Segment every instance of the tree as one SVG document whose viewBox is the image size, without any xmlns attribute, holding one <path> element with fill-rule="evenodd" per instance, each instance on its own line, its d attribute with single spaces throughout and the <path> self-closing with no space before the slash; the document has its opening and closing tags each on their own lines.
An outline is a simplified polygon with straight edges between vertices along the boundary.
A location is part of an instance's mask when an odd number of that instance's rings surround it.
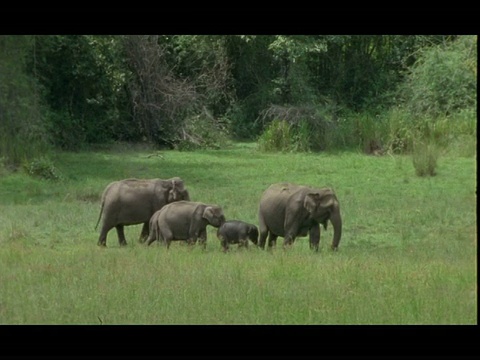
<svg viewBox="0 0 480 360">
<path fill-rule="evenodd" d="M 45 119 L 56 146 L 66 149 L 77 149 L 84 143 L 101 143 L 113 138 L 122 138 L 123 132 L 118 130 L 128 119 L 129 113 L 127 98 L 125 91 L 126 71 L 122 58 L 122 49 L 118 37 L 110 36 L 64 35 L 36 36 L 35 57 L 30 58 L 30 70 L 36 77 L 40 83 L 44 102 L 48 110 L 45 115 Z"/>
<path fill-rule="evenodd" d="M 17 166 L 26 161 L 47 151 L 48 147 L 48 136 L 41 117 L 37 87 L 34 79 L 26 74 L 26 59 L 32 55 L 35 43 L 35 36 L 0 36 L 0 159 L 12 166 Z"/>
<path fill-rule="evenodd" d="M 457 37 L 453 42 L 442 43 L 432 46 L 423 48 L 419 51 L 417 61 L 410 67 L 405 80 L 400 89 L 400 93 L 406 106 L 414 116 L 420 116 L 429 115 L 435 117 L 442 115 L 448 115 L 463 109 L 476 109 L 477 78 L 476 74 L 477 64 L 477 37 L 472 35 Z"/>
<path fill-rule="evenodd" d="M 147 36 L 134 35 L 124 37 L 123 41 L 128 63 L 131 69 L 132 76 L 129 80 L 129 88 L 133 105 L 133 116 L 141 132 L 150 140 L 159 144 L 172 144 L 176 136 L 177 129 L 182 122 L 185 115 L 195 104 L 198 98 L 196 91 L 191 83 L 177 78 L 167 60 L 167 47 L 160 42 L 161 37 L 157 35 Z"/>
</svg>

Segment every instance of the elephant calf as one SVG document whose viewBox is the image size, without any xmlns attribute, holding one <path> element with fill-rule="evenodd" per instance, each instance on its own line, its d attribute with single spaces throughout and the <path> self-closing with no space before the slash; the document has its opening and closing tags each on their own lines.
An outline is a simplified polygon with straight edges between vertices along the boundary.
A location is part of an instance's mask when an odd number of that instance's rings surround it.
<svg viewBox="0 0 480 360">
<path fill-rule="evenodd" d="M 239 244 L 239 247 L 243 246 L 248 247 L 248 240 L 252 241 L 257 246 L 259 233 L 257 226 L 241 221 L 235 220 L 225 221 L 222 226 L 218 228 L 217 232 L 217 236 L 221 242 L 224 252 L 228 251 L 228 244 Z"/>
<path fill-rule="evenodd" d="M 206 230 L 207 224 L 219 228 L 225 221 L 225 217 L 222 208 L 216 205 L 210 205 L 199 202 L 179 201 L 167 205 L 153 214 L 150 220 L 150 230 L 148 238 L 146 242 L 149 245 L 156 240 L 162 240 L 168 249 L 172 240 L 185 240 L 190 244 L 195 244 L 198 238 L 205 249 L 207 237 Z"/>
</svg>

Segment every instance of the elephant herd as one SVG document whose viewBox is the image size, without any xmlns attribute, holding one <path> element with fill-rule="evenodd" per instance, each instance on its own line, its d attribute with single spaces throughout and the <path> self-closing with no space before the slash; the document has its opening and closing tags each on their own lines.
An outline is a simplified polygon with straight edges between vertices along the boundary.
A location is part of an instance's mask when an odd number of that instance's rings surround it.
<svg viewBox="0 0 480 360">
<path fill-rule="evenodd" d="M 247 247 L 250 240 L 264 250 L 268 236 L 268 248 L 274 246 L 278 236 L 284 237 L 284 246 L 292 245 L 296 237 L 309 235 L 310 248 L 318 252 L 320 237 L 320 223 L 326 230 L 328 220 L 332 224 L 334 232 L 331 248 L 337 250 L 341 237 L 342 225 L 339 202 L 331 188 L 315 188 L 287 183 L 276 183 L 267 188 L 260 199 L 258 218 L 260 227 L 238 220 L 226 220 L 221 206 L 191 201 L 183 180 L 177 176 L 170 179 L 128 179 L 112 182 L 105 189 L 102 195 L 100 213 L 96 227 L 102 218 L 102 225 L 98 242 L 98 246 L 106 246 L 107 233 L 115 227 L 120 245 L 127 245 L 123 226 L 143 223 L 139 241 L 149 245 L 156 240 L 163 242 L 168 249 L 172 240 L 182 240 L 194 245 L 198 239 L 205 249 L 207 237 L 206 228 L 209 224 L 217 229 L 217 236 L 225 252 L 231 243 Z"/>
</svg>

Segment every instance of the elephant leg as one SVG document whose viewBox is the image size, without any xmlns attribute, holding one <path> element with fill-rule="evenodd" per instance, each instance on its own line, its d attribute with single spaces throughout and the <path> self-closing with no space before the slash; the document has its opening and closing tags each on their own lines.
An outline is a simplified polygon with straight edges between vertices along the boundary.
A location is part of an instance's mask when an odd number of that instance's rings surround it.
<svg viewBox="0 0 480 360">
<path fill-rule="evenodd" d="M 315 250 L 313 251 L 318 252 L 319 248 L 320 236 L 320 227 L 318 224 L 314 226 L 309 230 L 309 235 L 310 249 Z"/>
<path fill-rule="evenodd" d="M 197 236 L 195 235 L 190 237 L 186 240 L 188 248 L 190 251 L 193 250 L 194 247 L 197 242 Z"/>
<path fill-rule="evenodd" d="M 167 228 L 163 228 L 160 230 L 158 230 L 157 239 L 161 242 L 166 246 L 167 250 L 169 249 L 171 242 L 173 238 L 173 234 L 172 231 Z"/>
<path fill-rule="evenodd" d="M 243 238 L 239 240 L 239 246 L 237 247 L 242 248 L 247 248 L 248 250 L 248 238 Z"/>
<path fill-rule="evenodd" d="M 206 244 L 207 236 L 206 229 L 205 229 L 201 231 L 199 235 L 199 239 L 201 240 L 199 242 L 202 246 L 204 251 L 206 248 Z"/>
<path fill-rule="evenodd" d="M 287 232 L 284 238 L 283 247 L 284 249 L 292 245 L 293 245 L 294 242 L 296 237 L 293 232 Z"/>
<path fill-rule="evenodd" d="M 269 232 L 262 215 L 261 213 L 259 216 L 259 238 L 258 245 L 261 249 L 265 249 L 265 245 L 267 237 Z"/>
<path fill-rule="evenodd" d="M 273 234 L 273 233 L 270 232 L 268 242 L 268 248 L 271 249 L 276 246 L 276 241 L 278 236 Z"/>
<path fill-rule="evenodd" d="M 111 227 L 109 229 L 106 225 L 102 226 L 102 227 L 98 242 L 98 246 L 106 247 L 106 243 L 107 235 Z"/>
<path fill-rule="evenodd" d="M 148 221 L 143 224 L 141 233 L 139 238 L 139 242 L 143 244 L 148 237 L 149 235 L 149 221 Z"/>
<path fill-rule="evenodd" d="M 228 244 L 227 239 L 223 236 L 221 235 L 217 237 L 219 238 L 224 254 L 225 253 L 228 251 Z"/>
<path fill-rule="evenodd" d="M 156 239 L 154 234 L 149 234 L 149 235 L 146 241 L 145 240 L 145 244 L 148 246 L 152 244 L 150 243 L 153 243 Z"/>
<path fill-rule="evenodd" d="M 229 248 L 228 243 L 225 239 L 223 242 L 222 240 L 222 245 L 224 253 L 228 252 Z"/>
<path fill-rule="evenodd" d="M 124 225 L 117 225 L 116 228 L 117 233 L 120 246 L 126 246 L 127 244 L 126 239 L 124 233 Z"/>
<path fill-rule="evenodd" d="M 268 235 L 268 231 L 266 229 L 264 232 L 260 232 L 259 241 L 258 245 L 261 249 L 265 249 L 266 240 Z"/>
</svg>

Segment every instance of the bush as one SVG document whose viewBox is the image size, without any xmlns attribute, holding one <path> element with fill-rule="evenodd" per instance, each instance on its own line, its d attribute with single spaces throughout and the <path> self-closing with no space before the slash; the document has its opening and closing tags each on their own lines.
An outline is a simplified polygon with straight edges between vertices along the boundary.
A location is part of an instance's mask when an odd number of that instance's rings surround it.
<svg viewBox="0 0 480 360">
<path fill-rule="evenodd" d="M 213 118 L 207 111 L 203 111 L 201 114 L 193 116 L 187 119 L 179 131 L 179 133 L 175 141 L 175 148 L 179 150 L 213 149 L 219 149 L 227 147 L 229 143 L 228 131 L 227 130 L 225 124 Z"/>
<path fill-rule="evenodd" d="M 412 151 L 412 143 L 415 133 L 415 123 L 410 114 L 405 109 L 398 107 L 394 107 L 384 115 L 386 123 L 389 124 L 385 141 L 387 150 L 394 154 L 407 153 Z"/>
<path fill-rule="evenodd" d="M 324 104 L 314 105 L 310 104 L 298 106 L 286 106 L 272 105 L 263 111 L 258 120 L 265 128 L 265 130 L 258 140 L 259 144 L 259 149 L 265 151 L 290 151 L 303 152 L 323 150 L 336 145 L 335 141 L 338 139 L 332 135 L 338 134 L 338 122 L 332 119 L 336 118 L 335 107 L 327 102 Z"/>
<path fill-rule="evenodd" d="M 408 153 L 413 152 L 414 139 L 425 139 L 439 147 L 445 150 L 457 148 L 462 156 L 470 155 L 476 150 L 471 145 L 476 143 L 476 111 L 473 109 L 467 109 L 456 112 L 449 116 L 442 116 L 436 117 L 428 116 L 414 117 L 407 109 L 399 107 L 394 107 L 383 116 L 387 129 L 384 139 L 387 149 L 393 153 Z M 467 146 L 459 146 L 463 142 Z"/>
<path fill-rule="evenodd" d="M 436 144 L 432 142 L 426 141 L 419 141 L 414 144 L 413 148 L 412 159 L 413 165 L 415 169 L 416 174 L 421 177 L 428 176 L 432 176 L 436 175 L 437 161 L 439 157 L 439 150 Z"/>
<path fill-rule="evenodd" d="M 273 120 L 270 124 L 265 131 L 260 137 L 258 141 L 259 150 L 268 152 L 275 151 L 288 151 L 292 150 L 291 127 L 285 120 Z"/>
<path fill-rule="evenodd" d="M 63 179 L 63 177 L 57 168 L 56 168 L 51 160 L 45 157 L 41 157 L 33 160 L 29 162 L 24 165 L 25 170 L 30 176 L 39 178 L 47 180 L 58 181 Z"/>
<path fill-rule="evenodd" d="M 434 117 L 447 115 L 463 109 L 476 108 L 476 99 L 477 79 L 476 75 L 477 61 L 477 36 L 459 36 L 457 40 L 447 45 L 442 44 L 424 49 L 407 76 L 405 83 L 400 88 L 400 93 L 405 102 L 405 106 L 414 116 L 425 115 Z"/>
</svg>

